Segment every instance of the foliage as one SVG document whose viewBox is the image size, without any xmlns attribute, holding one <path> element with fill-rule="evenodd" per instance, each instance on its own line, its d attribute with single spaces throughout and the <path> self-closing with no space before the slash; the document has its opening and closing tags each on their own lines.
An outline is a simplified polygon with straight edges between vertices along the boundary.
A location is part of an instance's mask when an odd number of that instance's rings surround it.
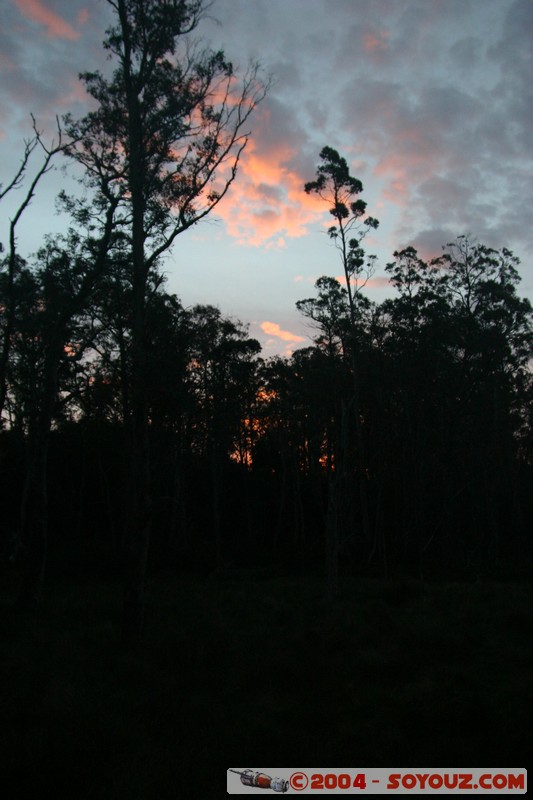
<svg viewBox="0 0 533 800">
<path fill-rule="evenodd" d="M 346 282 L 347 294 L 352 325 L 356 322 L 356 296 L 359 292 L 360 284 L 364 285 L 374 271 L 374 256 L 367 260 L 361 242 L 368 231 L 378 227 L 378 220 L 365 214 L 367 205 L 358 195 L 364 190 L 360 180 L 350 175 L 347 161 L 333 148 L 326 146 L 320 152 L 321 162 L 317 168 L 316 180 L 305 183 L 305 193 L 315 193 L 330 205 L 329 213 L 337 223 L 328 229 L 328 235 L 334 242 L 340 254 Z"/>
<path fill-rule="evenodd" d="M 108 0 L 116 14 L 116 24 L 108 30 L 103 44 L 116 66 L 110 79 L 98 71 L 82 73 L 80 77 L 97 106 L 80 121 L 66 115 L 65 126 L 73 141 L 68 153 L 84 167 L 83 181 L 96 190 L 96 203 L 118 202 L 117 223 L 127 231 L 134 223 L 135 214 L 142 218 L 142 236 L 146 269 L 153 267 L 179 234 L 209 214 L 224 197 L 235 178 L 240 156 L 247 143 L 249 118 L 266 91 L 258 65 L 252 64 L 242 79 L 223 53 L 194 45 L 187 36 L 198 26 L 208 7 L 204 0 L 187 0 L 179 3 L 141 2 L 137 0 Z"/>
</svg>

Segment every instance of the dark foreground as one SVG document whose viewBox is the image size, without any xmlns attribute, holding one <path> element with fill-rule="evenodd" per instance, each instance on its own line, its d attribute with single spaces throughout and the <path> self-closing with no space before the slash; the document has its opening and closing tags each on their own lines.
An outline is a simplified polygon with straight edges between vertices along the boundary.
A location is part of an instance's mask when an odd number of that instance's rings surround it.
<svg viewBox="0 0 533 800">
<path fill-rule="evenodd" d="M 452 584 L 385 583 L 345 579 L 340 598 L 333 604 L 325 602 L 318 579 L 282 579 L 249 573 L 230 577 L 152 579 L 145 642 L 134 650 L 121 646 L 118 625 L 120 594 L 117 584 L 50 581 L 45 605 L 33 620 L 13 614 L 10 604 L 16 588 L 9 578 L 3 588 L 1 679 L 3 700 L 0 750 L 17 798 L 53 792 L 55 797 L 143 800 L 160 798 L 225 796 L 226 768 L 243 763 L 260 770 L 266 762 L 283 766 L 414 767 L 525 767 L 530 753 L 529 726 L 532 708 L 532 588 L 524 583 Z"/>
</svg>

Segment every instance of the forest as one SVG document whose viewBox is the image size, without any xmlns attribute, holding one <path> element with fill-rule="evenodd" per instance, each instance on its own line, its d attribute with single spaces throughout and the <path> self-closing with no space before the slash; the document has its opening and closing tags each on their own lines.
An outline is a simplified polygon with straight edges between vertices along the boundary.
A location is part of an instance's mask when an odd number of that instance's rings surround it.
<svg viewBox="0 0 533 800">
<path fill-rule="evenodd" d="M 54 141 L 48 142 L 35 122 L 17 168 L 0 190 L 0 199 L 20 190 L 0 263 L 0 444 L 1 552 L 8 639 L 16 643 L 21 630 L 30 638 L 12 654 L 10 681 L 31 649 L 56 638 L 60 626 L 83 638 L 83 648 L 112 648 L 112 642 L 169 641 L 175 620 L 165 606 L 170 594 L 193 651 L 203 652 L 195 619 L 218 651 L 224 651 L 232 617 L 243 630 L 262 623 L 271 636 L 297 608 L 299 630 L 306 630 L 303 608 L 322 622 L 340 681 L 348 681 L 340 654 L 346 637 L 363 640 L 397 625 L 406 607 L 429 601 L 444 628 L 457 626 L 458 609 L 473 605 L 488 625 L 498 603 L 507 609 L 500 623 L 511 637 L 525 630 L 533 528 L 533 308 L 520 293 L 519 261 L 504 244 L 497 250 L 460 231 L 437 258 L 426 262 L 412 246 L 394 252 L 386 269 L 392 291 L 382 303 L 371 302 L 364 289 L 376 266 L 365 246 L 365 234 L 378 228 L 378 220 L 368 215 L 362 185 L 339 152 L 326 145 L 317 158 L 317 172 L 301 190 L 319 196 L 330 214 L 332 274 L 342 265 L 344 280 L 324 275 L 296 306 L 313 331 L 313 344 L 285 357 L 264 358 L 246 323 L 209 304 L 187 307 L 165 288 L 164 267 L 181 234 L 202 222 L 237 184 L 239 160 L 253 127 L 253 111 L 269 90 L 269 79 L 255 63 L 240 75 L 221 51 L 193 51 L 185 43 L 206 12 L 203 1 L 107 0 L 117 18 L 103 41 L 115 69 L 110 76 L 88 71 L 79 77 L 95 103 L 83 119 L 61 118 Z M 16 231 L 46 173 L 61 161 L 79 174 L 80 193 L 58 197 L 66 221 L 64 234 L 47 237 L 36 254 L 27 255 Z M 437 755 L 419 741 L 407 752 L 388 732 L 380 741 L 384 759 Z M 398 654 L 385 652 L 364 668 L 384 683 L 410 673 L 410 666 L 382 666 Z M 241 666 L 230 692 L 251 691 L 257 664 L 242 667 L 232 639 L 228 664 Z M 109 793 L 76 796 L 156 796 L 155 788 L 133 791 L 124 774 Z M 152 682 L 153 667 L 144 662 L 117 687 Z M 444 613 L 442 587 L 451 581 L 466 593 Z M 286 656 L 273 689 L 289 694 L 292 661 Z M 441 751 L 473 760 L 475 749 L 444 750 L 444 739 L 455 731 L 451 721 L 439 740 Z M 268 755 L 277 711 L 256 735 Z M 205 662 L 199 653 L 184 667 L 185 683 L 195 689 L 194 672 Z M 27 748 L 42 769 L 50 754 L 40 740 Z M 204 606 L 210 601 L 229 617 L 219 630 Z M 496 759 L 499 750 L 487 740 L 478 755 Z M 51 709 L 70 702 L 57 687 Z M 196 769 L 199 752 L 192 749 L 185 766 Z M 320 754 L 311 735 L 304 739 L 309 754 Z M 70 652 L 61 638 L 56 667 Z M 325 659 L 314 664 L 316 675 L 329 674 Z M 164 716 L 164 697 L 157 697 L 157 725 Z M 343 734 L 339 727 L 331 740 L 340 751 Z M 20 732 L 11 750 L 25 753 Z M 60 771 L 58 751 L 47 768 Z M 357 604 L 370 613 L 353 618 Z M 457 676 L 456 694 L 468 693 Z M 224 661 L 217 655 L 218 682 Z M 94 652 L 86 662 L 96 671 Z"/>
</svg>

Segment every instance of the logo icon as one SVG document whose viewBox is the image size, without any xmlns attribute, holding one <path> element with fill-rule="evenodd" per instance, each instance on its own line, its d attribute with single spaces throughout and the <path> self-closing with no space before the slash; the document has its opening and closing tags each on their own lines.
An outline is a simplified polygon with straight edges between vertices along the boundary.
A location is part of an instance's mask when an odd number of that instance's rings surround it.
<svg viewBox="0 0 533 800">
<path fill-rule="evenodd" d="M 255 771 L 251 769 L 247 769 L 240 771 L 233 769 L 229 769 L 230 772 L 240 775 L 242 785 L 263 789 L 270 789 L 276 792 L 286 793 L 289 787 L 289 782 L 282 778 L 271 777 L 263 773 Z"/>
</svg>

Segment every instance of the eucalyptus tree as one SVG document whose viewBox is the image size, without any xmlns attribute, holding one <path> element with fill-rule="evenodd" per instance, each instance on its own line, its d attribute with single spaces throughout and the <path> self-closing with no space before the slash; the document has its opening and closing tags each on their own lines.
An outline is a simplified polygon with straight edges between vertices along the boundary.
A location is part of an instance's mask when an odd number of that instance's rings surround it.
<svg viewBox="0 0 533 800">
<path fill-rule="evenodd" d="M 247 327 L 240 322 L 223 316 L 217 307 L 198 305 L 191 310 L 190 323 L 193 334 L 191 344 L 187 381 L 195 401 L 194 417 L 192 423 L 194 429 L 194 449 L 200 454 L 207 458 L 211 480 L 212 516 L 213 535 L 217 562 L 222 563 L 222 520 L 221 511 L 223 492 L 224 469 L 229 458 L 237 456 L 246 407 L 243 401 L 255 386 L 256 358 L 261 349 L 258 341 L 248 336 Z"/>
<path fill-rule="evenodd" d="M 339 356 L 346 357 L 348 352 L 348 342 L 350 327 L 349 307 L 347 302 L 348 292 L 337 279 L 327 276 L 322 276 L 314 283 L 319 296 L 297 301 L 296 308 L 302 315 L 312 321 L 313 327 L 318 330 L 318 335 L 315 339 L 316 344 L 326 352 L 330 357 Z"/>
<path fill-rule="evenodd" d="M 118 201 L 116 219 L 127 239 L 130 253 L 132 291 L 131 344 L 132 380 L 131 417 L 131 507 L 128 562 L 124 602 L 123 634 L 136 638 L 142 629 L 145 575 L 150 535 L 150 478 L 148 445 L 146 324 L 148 275 L 179 236 L 213 211 L 227 193 L 236 176 L 239 159 L 248 140 L 250 115 L 267 90 L 257 65 L 252 65 L 241 79 L 224 53 L 195 45 L 188 36 L 197 28 L 210 5 L 202 0 L 107 0 L 116 22 L 107 30 L 103 45 L 116 65 L 110 78 L 99 72 L 87 72 L 80 76 L 97 107 L 80 121 L 67 120 L 67 130 L 79 142 L 70 153 L 85 169 L 86 179 L 91 185 L 100 185 L 105 175 L 108 201 Z"/>
<path fill-rule="evenodd" d="M 78 320 L 90 298 L 91 290 L 103 269 L 112 247 L 112 211 L 111 207 L 98 236 L 82 238 L 71 230 L 65 237 L 50 238 L 35 256 L 35 263 L 26 276 L 25 315 L 19 319 L 10 374 L 14 390 L 18 381 L 18 391 L 23 399 L 22 419 L 27 439 L 27 463 L 21 515 L 22 535 L 27 552 L 26 568 L 19 598 L 22 605 L 31 606 L 40 601 L 45 573 L 48 531 L 47 508 L 47 476 L 48 448 L 51 426 L 58 405 L 61 367 L 73 358 L 81 358 L 86 344 L 79 328 Z"/>
<path fill-rule="evenodd" d="M 520 440 L 533 352 L 532 315 L 530 302 L 518 296 L 518 261 L 507 248 L 496 251 L 463 236 L 445 246 L 443 256 L 430 262 L 423 261 L 412 246 L 394 254 L 396 259 L 386 269 L 398 294 L 382 303 L 384 325 L 381 346 L 384 403 L 380 428 L 383 478 L 389 498 L 388 509 L 391 527 L 394 518 L 396 556 L 421 566 L 421 561 L 432 554 L 443 562 L 465 565 L 470 559 L 486 556 L 494 559 L 502 541 L 512 508 L 519 509 L 516 474 L 519 467 Z"/>
<path fill-rule="evenodd" d="M 459 334 L 462 338 L 461 357 L 464 363 L 484 354 L 483 373 L 518 376 L 529 368 L 531 356 L 531 303 L 525 298 L 518 297 L 517 288 L 521 280 L 518 270 L 521 261 L 507 248 L 496 250 L 478 243 L 466 236 L 462 236 L 446 246 L 438 265 L 442 267 L 451 303 L 460 324 Z"/>
<path fill-rule="evenodd" d="M 328 518 L 326 528 L 327 593 L 331 595 L 336 592 L 340 543 L 344 535 L 339 531 L 340 507 L 351 487 L 349 461 L 351 457 L 349 440 L 351 427 L 355 427 L 357 442 L 355 457 L 361 508 L 361 527 L 367 539 L 369 535 L 369 518 L 363 434 L 360 410 L 360 380 L 357 347 L 357 329 L 359 317 L 360 291 L 374 271 L 374 257 L 366 255 L 361 243 L 368 231 L 378 228 L 378 220 L 366 214 L 367 203 L 360 198 L 363 187 L 362 182 L 350 174 L 346 159 L 331 147 L 324 147 L 320 153 L 321 162 L 317 168 L 315 180 L 305 183 L 305 193 L 317 195 L 327 203 L 335 224 L 328 229 L 328 235 L 335 245 L 340 255 L 344 276 L 349 317 L 349 339 L 352 374 L 352 386 L 351 397 L 346 399 L 341 408 L 340 431 L 334 469 L 330 478 Z"/>
<path fill-rule="evenodd" d="M 363 190 L 362 182 L 351 175 L 346 161 L 335 149 L 325 146 L 320 153 L 321 162 L 317 168 L 315 180 L 306 183 L 304 188 L 307 194 L 316 194 L 330 205 L 329 212 L 335 222 L 328 230 L 328 235 L 335 245 L 340 255 L 345 280 L 350 317 L 352 326 L 356 326 L 357 314 L 357 294 L 373 274 L 374 264 L 374 257 L 365 255 L 362 242 L 368 231 L 378 227 L 378 220 L 366 214 L 367 204 L 359 196 Z"/>
<path fill-rule="evenodd" d="M 66 199 L 64 207 L 73 212 L 77 233 L 71 228 L 65 236 L 49 238 L 30 263 L 19 256 L 17 233 L 19 222 L 30 205 L 40 181 L 54 166 L 54 159 L 76 145 L 76 133 L 68 134 L 57 120 L 57 137 L 47 145 L 32 116 L 34 136 L 27 141 L 19 168 L 8 185 L 0 190 L 0 200 L 14 189 L 25 189 L 9 225 L 9 244 L 0 279 L 2 295 L 2 337 L 0 357 L 0 415 L 8 399 L 13 422 L 25 431 L 27 448 L 26 472 L 21 514 L 22 535 L 27 551 L 26 569 L 19 599 L 23 605 L 32 605 L 40 599 L 44 577 L 47 545 L 47 486 L 46 473 L 49 434 L 58 392 L 58 374 L 74 319 L 84 306 L 98 276 L 102 273 L 114 236 L 115 197 L 102 204 L 102 189 L 94 200 L 98 213 L 91 215 L 82 202 L 78 208 Z M 30 179 L 26 179 L 33 154 L 37 149 L 42 153 L 41 161 Z"/>
<path fill-rule="evenodd" d="M 463 482 L 477 499 L 476 523 L 470 528 L 477 533 L 469 544 L 470 552 L 483 549 L 494 562 L 508 537 L 508 519 L 503 518 L 504 497 L 514 496 L 518 461 L 518 440 L 533 360 L 533 310 L 529 301 L 519 296 L 517 290 L 520 279 L 518 271 L 519 261 L 507 248 L 496 250 L 478 243 L 466 235 L 446 246 L 442 260 L 454 318 L 455 395 L 454 404 L 456 410 L 453 428 L 461 454 L 459 462 Z"/>
<path fill-rule="evenodd" d="M 439 265 L 422 260 L 414 246 L 394 252 L 394 260 L 385 267 L 396 293 L 381 304 L 383 330 L 378 354 L 380 367 L 380 394 L 376 409 L 379 423 L 374 425 L 374 442 L 379 456 L 374 461 L 375 469 L 379 472 L 385 501 L 383 510 L 390 528 L 394 527 L 395 533 L 389 542 L 389 556 L 418 566 L 424 543 L 421 538 L 425 530 L 431 530 L 431 521 L 440 498 L 435 496 L 436 475 L 441 477 L 442 429 L 447 425 L 449 406 L 442 400 L 449 395 L 447 381 L 451 381 L 450 364 L 452 325 L 448 294 Z"/>
<path fill-rule="evenodd" d="M 317 346 L 297 349 L 289 359 L 279 356 L 266 360 L 259 370 L 261 388 L 257 396 L 255 423 L 256 431 L 252 452 L 253 473 L 261 480 L 262 496 L 258 501 L 265 507 L 259 516 L 274 550 L 281 546 L 287 552 L 300 550 L 313 527 L 319 527 L 324 518 L 323 497 L 324 479 L 329 474 L 333 448 L 335 411 L 338 401 L 338 362 Z"/>
</svg>

